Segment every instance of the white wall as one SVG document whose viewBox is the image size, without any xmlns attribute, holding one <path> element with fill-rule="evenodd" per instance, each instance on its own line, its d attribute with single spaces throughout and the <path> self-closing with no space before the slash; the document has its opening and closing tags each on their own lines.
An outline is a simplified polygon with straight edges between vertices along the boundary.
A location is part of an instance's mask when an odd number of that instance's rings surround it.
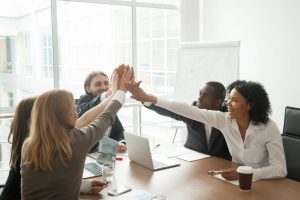
<svg viewBox="0 0 300 200">
<path fill-rule="evenodd" d="M 269 95 L 271 101 L 273 112 L 272 117 L 278 124 L 280 131 L 283 127 L 284 109 L 286 105 L 300 107 L 300 0 L 203 0 L 203 12 L 202 37 L 204 41 L 241 41 L 240 56 L 240 79 L 259 81 L 264 85 Z"/>
<path fill-rule="evenodd" d="M 200 28 L 202 24 L 200 21 L 203 18 L 200 18 L 200 12 L 201 4 L 202 2 L 198 0 L 181 0 L 180 3 L 180 13 L 181 11 L 180 17 L 181 25 L 180 23 L 181 33 L 181 41 L 184 42 L 192 42 L 199 41 L 202 34 Z"/>
</svg>

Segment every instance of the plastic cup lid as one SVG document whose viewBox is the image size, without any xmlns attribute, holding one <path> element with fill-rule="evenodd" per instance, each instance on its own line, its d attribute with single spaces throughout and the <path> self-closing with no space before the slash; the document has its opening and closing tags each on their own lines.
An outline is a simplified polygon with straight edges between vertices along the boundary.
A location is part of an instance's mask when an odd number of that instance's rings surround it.
<svg viewBox="0 0 300 200">
<path fill-rule="evenodd" d="M 253 168 L 249 166 L 240 166 L 237 168 L 237 172 L 239 173 L 248 174 L 252 174 L 253 172 Z"/>
</svg>

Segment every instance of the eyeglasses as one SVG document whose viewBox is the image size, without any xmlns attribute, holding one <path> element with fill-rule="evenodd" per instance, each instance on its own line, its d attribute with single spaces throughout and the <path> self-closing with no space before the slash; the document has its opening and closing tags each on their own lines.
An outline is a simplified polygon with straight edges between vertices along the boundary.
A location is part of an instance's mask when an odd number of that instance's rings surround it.
<svg viewBox="0 0 300 200">
<path fill-rule="evenodd" d="M 76 105 L 74 105 L 74 110 L 78 115 L 81 111 L 81 110 L 80 106 Z"/>
</svg>

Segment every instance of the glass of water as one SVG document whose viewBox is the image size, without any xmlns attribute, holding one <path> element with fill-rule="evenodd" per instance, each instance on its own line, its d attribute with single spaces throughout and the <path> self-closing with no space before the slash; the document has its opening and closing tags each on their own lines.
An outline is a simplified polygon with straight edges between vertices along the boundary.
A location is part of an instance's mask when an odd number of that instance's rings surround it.
<svg viewBox="0 0 300 200">
<path fill-rule="evenodd" d="M 115 155 L 107 154 L 108 153 L 99 152 L 97 158 L 97 162 L 101 165 L 102 169 L 102 173 L 103 181 L 107 182 L 111 182 L 113 181 L 115 166 Z"/>
<path fill-rule="evenodd" d="M 113 181 L 115 164 L 114 162 L 105 162 L 107 163 L 103 163 L 102 166 L 102 173 L 103 181 L 107 182 L 111 182 Z"/>
</svg>

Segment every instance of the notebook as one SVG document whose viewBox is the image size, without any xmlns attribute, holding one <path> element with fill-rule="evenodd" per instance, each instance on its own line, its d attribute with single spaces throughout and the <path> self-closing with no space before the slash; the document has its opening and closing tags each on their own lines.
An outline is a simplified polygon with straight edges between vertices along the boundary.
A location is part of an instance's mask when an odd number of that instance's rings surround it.
<svg viewBox="0 0 300 200">
<path fill-rule="evenodd" d="M 152 170 L 157 170 L 164 169 L 172 167 L 179 166 L 180 164 L 174 160 L 161 157 L 155 157 L 151 155 L 151 153 L 148 139 L 147 138 L 128 133 L 125 132 L 124 134 L 126 142 L 127 149 L 128 155 L 130 160 L 140 165 Z"/>
</svg>

